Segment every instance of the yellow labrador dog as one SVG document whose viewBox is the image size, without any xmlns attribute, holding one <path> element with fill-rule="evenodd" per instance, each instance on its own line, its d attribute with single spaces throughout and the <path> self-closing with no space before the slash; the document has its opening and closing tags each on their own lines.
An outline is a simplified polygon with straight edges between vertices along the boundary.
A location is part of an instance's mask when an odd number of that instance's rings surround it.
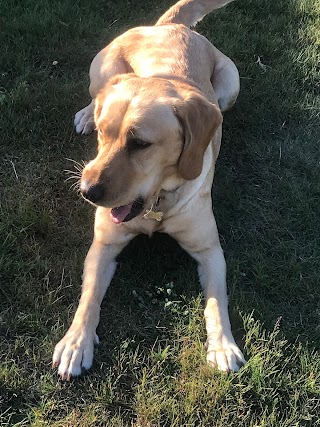
<svg viewBox="0 0 320 427">
<path fill-rule="evenodd" d="M 75 128 L 78 133 L 86 134 L 96 128 L 98 133 L 98 153 L 96 158 L 87 164 L 82 173 L 81 190 L 83 197 L 97 207 L 93 242 L 85 261 L 81 300 L 69 330 L 55 348 L 53 362 L 62 378 L 80 375 L 83 369 L 89 369 L 92 365 L 94 344 L 98 342 L 96 331 L 99 321 L 101 303 L 116 269 L 115 258 L 131 239 L 141 232 L 150 236 L 155 232 L 169 233 L 198 263 L 200 280 L 205 294 L 206 306 L 204 311 L 207 333 L 207 362 L 223 371 L 236 371 L 246 362 L 232 335 L 228 313 L 225 260 L 220 244 L 212 207 L 211 192 L 215 163 L 219 152 L 221 137 L 222 112 L 233 106 L 239 91 L 239 76 L 235 64 L 217 49 L 204 37 L 190 29 L 209 12 L 233 0 L 181 0 L 168 10 L 154 26 L 133 28 L 116 39 L 94 57 L 90 71 L 90 87 L 91 103 L 75 115 Z"/>
</svg>

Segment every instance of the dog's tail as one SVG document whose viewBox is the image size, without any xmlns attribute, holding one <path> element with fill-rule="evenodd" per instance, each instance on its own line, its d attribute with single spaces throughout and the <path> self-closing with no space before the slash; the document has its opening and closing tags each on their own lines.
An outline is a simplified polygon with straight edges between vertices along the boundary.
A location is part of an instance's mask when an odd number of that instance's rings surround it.
<svg viewBox="0 0 320 427">
<path fill-rule="evenodd" d="M 171 23 L 182 24 L 188 27 L 195 26 L 197 22 L 201 21 L 205 15 L 212 11 L 221 7 L 229 3 L 234 0 L 180 0 L 174 5 L 163 15 L 160 18 L 155 25 L 160 25 L 167 24 Z"/>
</svg>

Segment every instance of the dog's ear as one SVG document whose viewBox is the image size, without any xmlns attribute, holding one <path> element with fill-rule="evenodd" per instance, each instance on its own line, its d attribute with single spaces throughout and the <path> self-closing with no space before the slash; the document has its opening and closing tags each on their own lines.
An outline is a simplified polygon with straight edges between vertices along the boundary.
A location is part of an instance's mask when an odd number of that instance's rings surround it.
<svg viewBox="0 0 320 427">
<path fill-rule="evenodd" d="M 222 115 L 219 108 L 205 99 L 200 93 L 192 92 L 184 100 L 175 104 L 174 110 L 182 126 L 183 134 L 184 144 L 179 161 L 178 168 L 180 175 L 187 180 L 192 180 L 198 177 L 202 170 L 204 153 L 212 139 L 216 131 L 222 122 Z"/>
</svg>

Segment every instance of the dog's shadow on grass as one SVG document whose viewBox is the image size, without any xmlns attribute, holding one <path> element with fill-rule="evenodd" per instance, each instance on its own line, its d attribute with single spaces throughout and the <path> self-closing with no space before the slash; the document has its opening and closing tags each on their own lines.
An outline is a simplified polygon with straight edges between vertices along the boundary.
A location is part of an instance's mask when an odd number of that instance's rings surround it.
<svg viewBox="0 0 320 427">
<path fill-rule="evenodd" d="M 195 262 L 181 249 L 175 241 L 168 236 L 161 234 L 156 234 L 150 239 L 146 236 L 139 236 L 131 242 L 118 258 L 118 268 L 103 305 L 107 316 L 102 315 L 101 328 L 104 333 L 115 335 L 115 344 L 134 337 L 139 342 L 143 342 L 145 346 L 153 345 L 156 339 L 163 338 L 170 333 L 170 325 L 175 307 L 178 311 L 182 302 L 195 297 L 199 292 L 199 287 L 197 283 L 197 274 Z M 112 324 L 107 320 L 111 318 Z"/>
</svg>

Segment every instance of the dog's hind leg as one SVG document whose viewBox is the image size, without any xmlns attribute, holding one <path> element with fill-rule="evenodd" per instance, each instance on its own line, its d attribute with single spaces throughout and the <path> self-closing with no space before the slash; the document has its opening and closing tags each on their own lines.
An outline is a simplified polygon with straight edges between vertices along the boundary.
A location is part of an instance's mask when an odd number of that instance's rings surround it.
<svg viewBox="0 0 320 427">
<path fill-rule="evenodd" d="M 77 133 L 86 134 L 87 134 L 91 133 L 95 126 L 94 121 L 94 100 L 92 100 L 90 104 L 79 111 L 75 114 L 74 123 L 75 129 Z"/>
<path fill-rule="evenodd" d="M 212 46 L 218 59 L 215 63 L 215 66 L 211 78 L 211 82 L 216 95 L 218 100 L 219 106 L 222 112 L 229 110 L 235 103 L 239 93 L 240 87 L 240 82 L 238 70 L 232 60 L 220 52 L 216 48 Z"/>
<path fill-rule="evenodd" d="M 75 114 L 74 123 L 75 129 L 77 133 L 88 134 L 95 128 L 94 117 L 95 98 L 111 78 L 117 75 L 131 72 L 132 70 L 128 63 L 122 57 L 120 49 L 117 45 L 111 43 L 111 44 L 99 52 L 92 61 L 90 68 L 90 85 L 89 90 L 92 100 L 90 104 L 79 111 Z"/>
</svg>

